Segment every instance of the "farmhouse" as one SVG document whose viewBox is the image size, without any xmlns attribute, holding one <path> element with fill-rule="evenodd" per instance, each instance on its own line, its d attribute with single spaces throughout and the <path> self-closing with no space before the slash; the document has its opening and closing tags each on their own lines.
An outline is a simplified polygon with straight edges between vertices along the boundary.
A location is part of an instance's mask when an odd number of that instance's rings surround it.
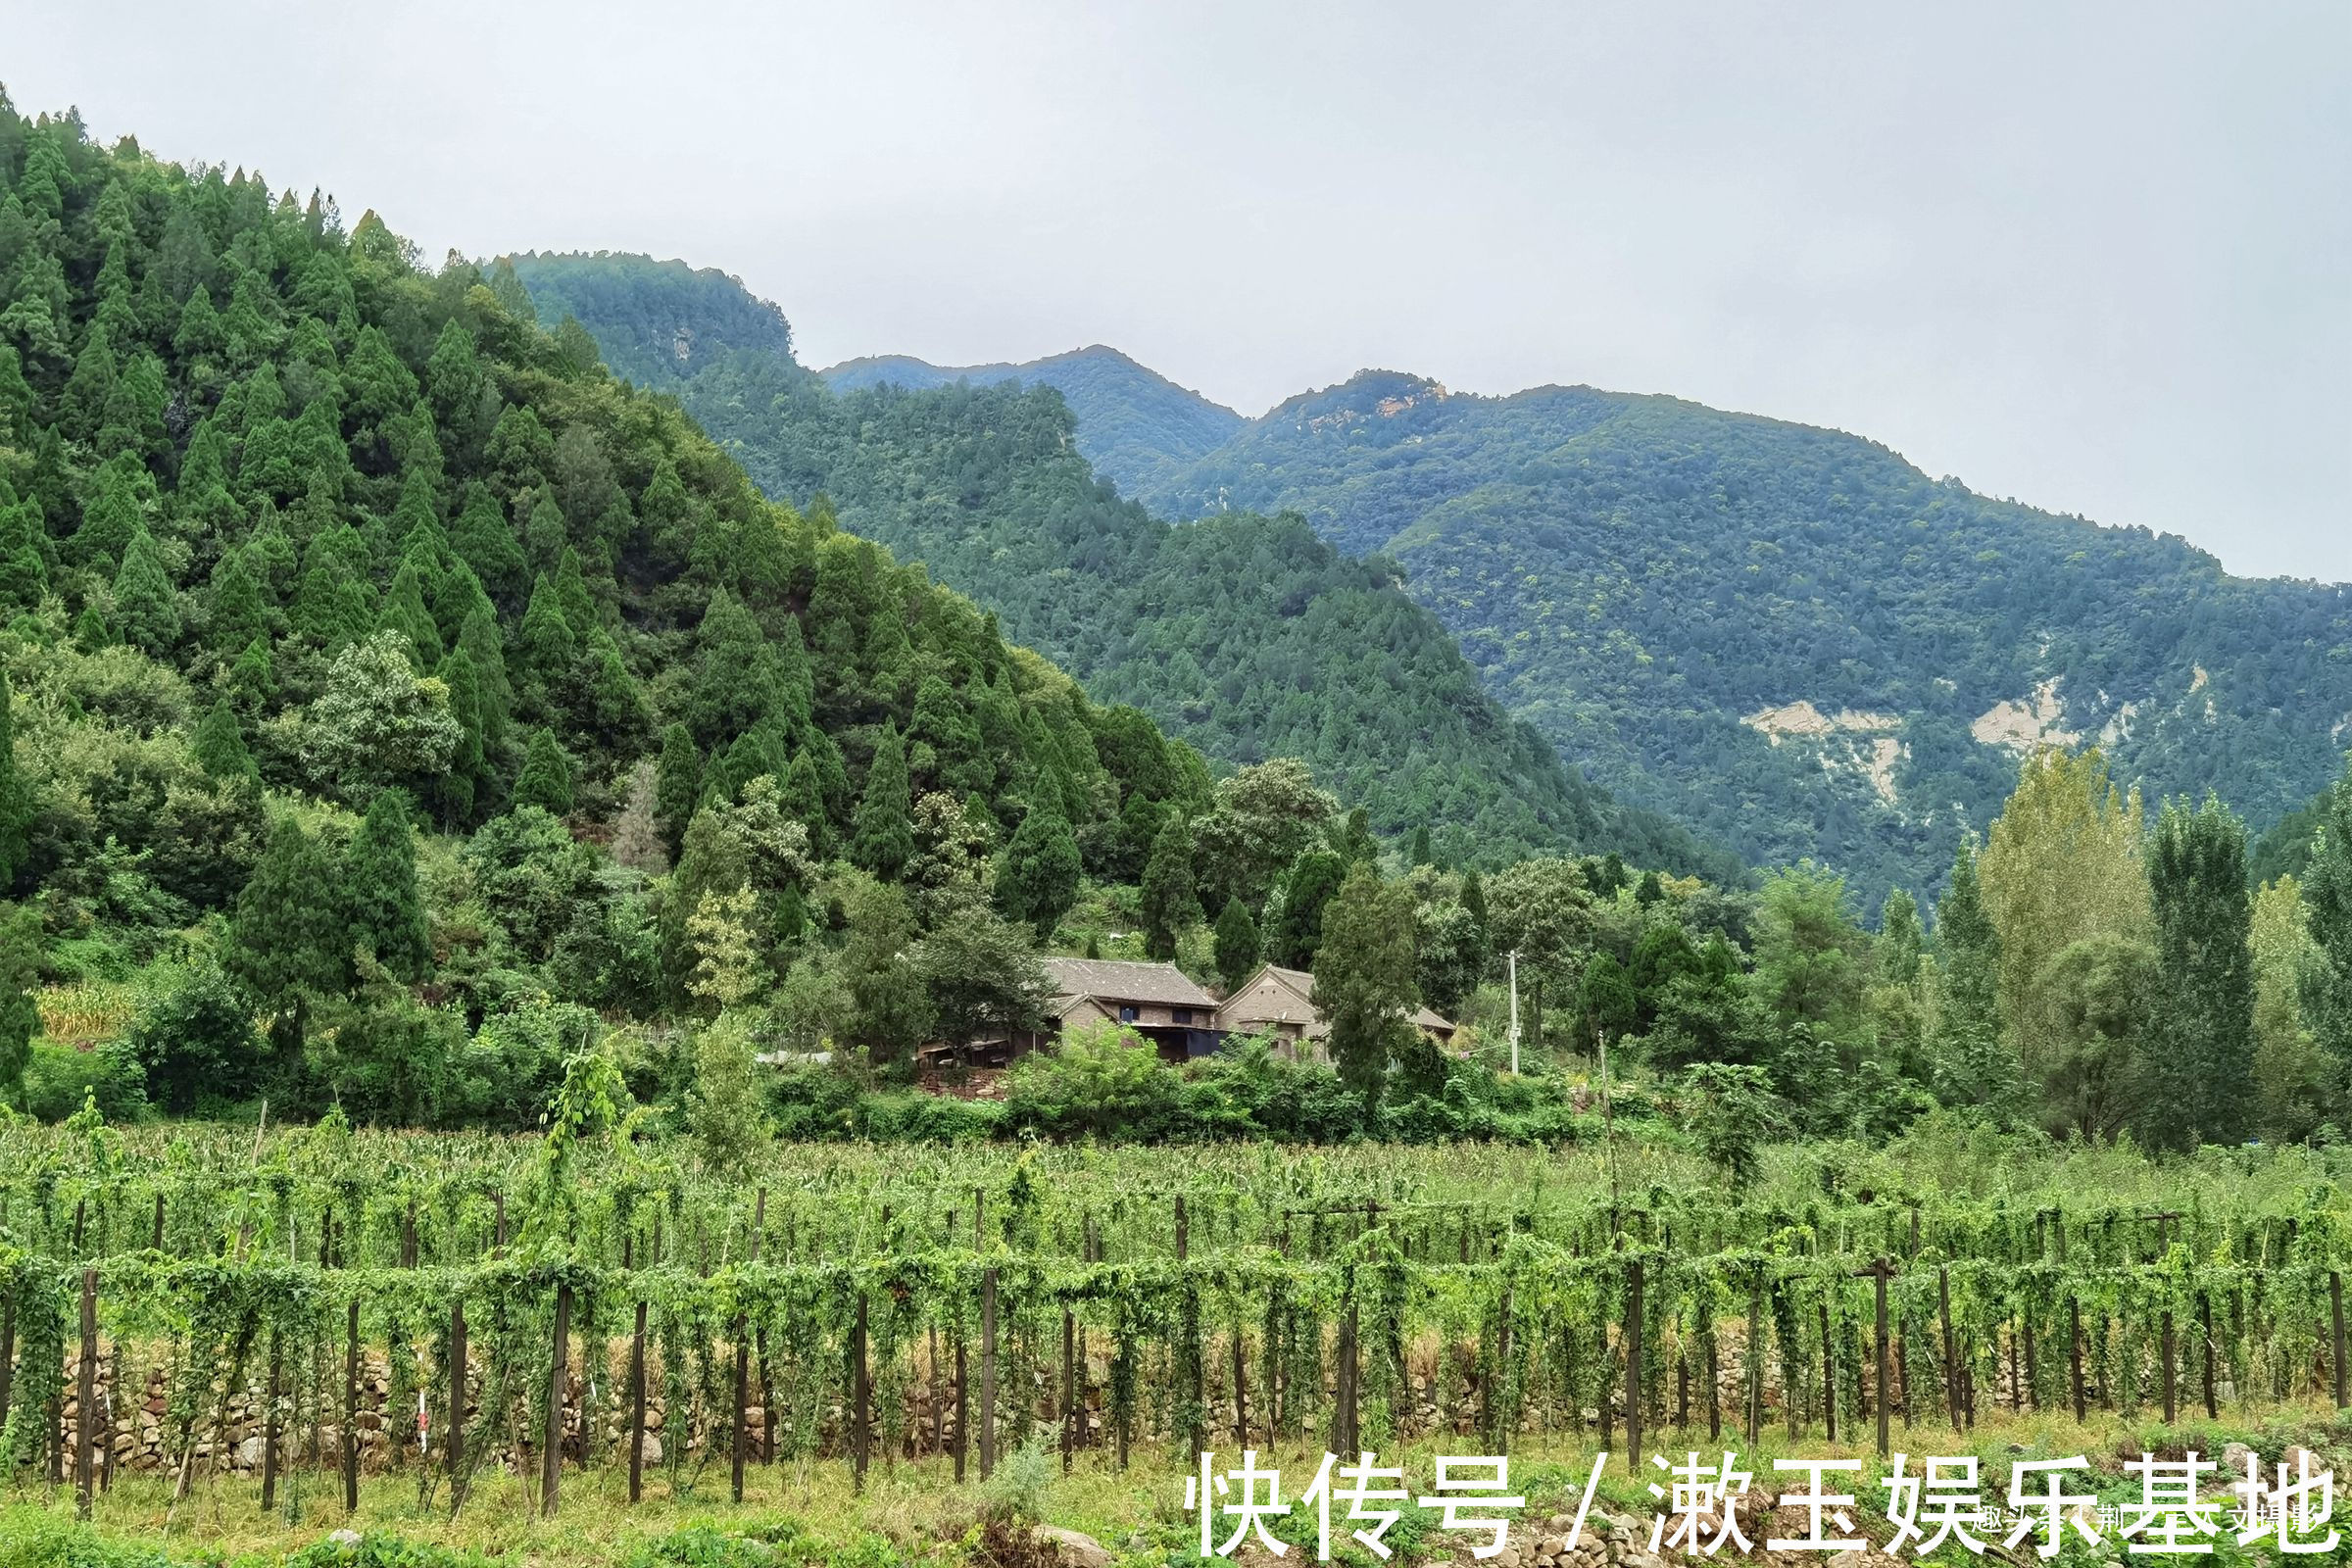
<svg viewBox="0 0 2352 1568">
<path fill-rule="evenodd" d="M 1214 1053 L 1220 1041 L 1216 999 L 1171 963 L 1051 957 L 1042 960 L 1055 991 L 1046 1004 L 1049 1030 L 1016 1041 L 1016 1052 L 1049 1046 L 1069 1028 L 1105 1020 L 1127 1027 L 1153 1044 L 1162 1059 L 1175 1064 Z"/>
<path fill-rule="evenodd" d="M 1312 1004 L 1313 976 L 1309 972 L 1264 963 L 1227 997 L 1218 1008 L 1216 1027 L 1226 1035 L 1265 1034 L 1284 1044 L 1293 1059 L 1327 1061 L 1329 1024 Z M 1450 1045 L 1457 1027 L 1426 1006 L 1417 1006 L 1409 1018 L 1415 1028 L 1442 1047 Z"/>
</svg>

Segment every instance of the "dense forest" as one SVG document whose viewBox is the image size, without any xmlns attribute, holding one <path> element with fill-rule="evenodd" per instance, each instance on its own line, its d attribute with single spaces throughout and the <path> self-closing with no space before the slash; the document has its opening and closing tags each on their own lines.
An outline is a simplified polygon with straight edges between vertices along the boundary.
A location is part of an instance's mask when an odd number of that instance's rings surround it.
<svg viewBox="0 0 2352 1568">
<path fill-rule="evenodd" d="M 1636 861 L 1731 880 L 1740 862 L 1653 813 L 1627 810 L 1561 761 L 1544 738 L 1499 710 L 1439 622 L 1404 596 L 1392 564 L 1344 556 L 1296 519 L 1235 514 L 1173 529 L 1116 496 L 1073 447 L 1070 412 L 1053 389 L 956 383 L 911 391 L 889 384 L 837 396 L 792 359 L 786 322 L 722 274 L 624 256 L 521 256 L 512 263 L 547 318 L 575 318 L 605 348 L 616 369 L 669 393 L 735 456 L 768 494 L 807 503 L 821 494 L 849 528 L 884 543 L 998 613 L 1009 634 L 1056 659 L 1102 699 L 1134 704 L 1219 762 L 1241 766 L 1280 755 L 1303 759 L 1346 805 L 1366 807 L 1376 832 L 1399 838 L 1428 825 L 1443 858 L 1498 861 L 1539 850 L 1614 851 Z"/>
<path fill-rule="evenodd" d="M 1241 415 L 1167 380 L 1114 349 L 1096 345 L 1021 365 L 998 364 L 943 368 L 901 355 L 852 360 L 817 372 L 830 385 L 844 394 L 884 384 L 918 390 L 966 382 L 981 386 L 1007 382 L 1054 388 L 1076 417 L 1076 445 L 1081 455 L 1129 494 L 1160 474 L 1176 472 L 1220 447 L 1247 422 Z"/>
</svg>

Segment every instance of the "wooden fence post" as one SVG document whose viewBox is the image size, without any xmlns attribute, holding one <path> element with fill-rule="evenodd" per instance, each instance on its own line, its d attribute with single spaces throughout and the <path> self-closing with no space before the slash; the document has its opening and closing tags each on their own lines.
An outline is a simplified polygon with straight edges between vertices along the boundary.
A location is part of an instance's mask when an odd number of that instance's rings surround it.
<svg viewBox="0 0 2352 1568">
<path fill-rule="evenodd" d="M 572 1288 L 568 1282 L 558 1285 L 552 1348 L 553 1351 L 541 1475 L 541 1516 L 552 1517 L 558 1510 L 560 1496 L 561 1454 L 567 1391 L 569 1326 L 572 1304 Z"/>
<path fill-rule="evenodd" d="M 981 1480 L 986 1481 L 993 1473 L 996 1445 L 997 1303 L 998 1272 L 990 1266 L 982 1274 L 982 1324 L 979 1462 Z"/>
<path fill-rule="evenodd" d="M 155 1197 L 151 1249 L 160 1252 L 162 1250 L 166 1210 L 166 1201 L 165 1195 L 159 1191 Z"/>
<path fill-rule="evenodd" d="M 453 1519 L 463 1505 L 465 1484 L 465 1425 L 468 1407 L 466 1381 L 468 1365 L 467 1327 L 462 1295 L 452 1301 L 449 1337 L 449 1387 L 445 1450 L 447 1474 L 450 1482 Z M 353 1456 L 356 1478 L 356 1449 Z"/>
<path fill-rule="evenodd" d="M 96 1270 L 86 1266 L 81 1272 L 79 1306 L 80 1349 L 76 1389 L 77 1407 L 75 1479 L 77 1518 L 85 1522 L 90 1518 L 94 1473 L 93 1443 L 95 1425 L 98 1342 L 96 1319 Z"/>
</svg>

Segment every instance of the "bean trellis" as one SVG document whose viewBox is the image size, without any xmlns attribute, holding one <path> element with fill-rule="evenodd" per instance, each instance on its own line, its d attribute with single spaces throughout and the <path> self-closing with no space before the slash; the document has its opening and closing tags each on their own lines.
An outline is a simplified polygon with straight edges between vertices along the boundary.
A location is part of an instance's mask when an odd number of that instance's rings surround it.
<svg viewBox="0 0 2352 1568">
<path fill-rule="evenodd" d="M 1080 1150 L 976 1160 L 920 1151 L 891 1166 L 795 1150 L 766 1182 L 718 1183 L 575 1112 L 541 1144 L 365 1137 L 331 1125 L 239 1148 L 178 1137 L 143 1158 L 110 1129 L 8 1136 L 23 1154 L 0 1190 L 0 1464 L 91 1488 L 110 1474 L 122 1390 L 162 1390 L 151 1461 L 185 1490 L 201 1472 L 256 1468 L 266 1496 L 315 1471 L 356 1489 L 363 1426 L 382 1424 L 371 1460 L 460 1509 L 485 1465 L 509 1465 L 552 1511 L 567 1467 L 614 1462 L 691 1493 L 723 1461 L 739 1496 L 744 1466 L 976 1456 L 981 1474 L 1034 1435 L 1121 1464 L 1214 1444 L 1350 1448 L 1457 1434 L 1505 1449 L 1529 1433 L 1621 1432 L 1629 1448 L 1667 1429 L 1759 1428 L 1771 1403 L 1791 1437 L 1944 1420 L 1965 1431 L 1988 1408 L 2154 1411 L 2309 1398 L 2342 1387 L 2341 1223 L 2332 1186 L 2233 1205 L 2055 1207 L 1860 1193 L 1780 1207 L 1656 1185 L 1616 1204 L 1556 1179 L 1467 1181 L 1432 1156 L 1351 1159 L 1258 1151 L 1166 1154 L 1156 1188 Z M 237 1401 L 259 1419 L 259 1465 L 242 1465 L 228 1437 Z"/>
</svg>

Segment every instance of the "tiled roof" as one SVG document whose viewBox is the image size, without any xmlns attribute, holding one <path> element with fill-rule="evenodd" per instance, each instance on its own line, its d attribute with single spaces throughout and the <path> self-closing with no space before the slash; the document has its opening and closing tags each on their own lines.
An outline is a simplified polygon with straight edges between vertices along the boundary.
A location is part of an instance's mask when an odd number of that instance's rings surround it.
<svg viewBox="0 0 2352 1568">
<path fill-rule="evenodd" d="M 1214 1009 L 1215 999 L 1170 963 L 1053 957 L 1042 961 L 1058 995 Z"/>
</svg>

